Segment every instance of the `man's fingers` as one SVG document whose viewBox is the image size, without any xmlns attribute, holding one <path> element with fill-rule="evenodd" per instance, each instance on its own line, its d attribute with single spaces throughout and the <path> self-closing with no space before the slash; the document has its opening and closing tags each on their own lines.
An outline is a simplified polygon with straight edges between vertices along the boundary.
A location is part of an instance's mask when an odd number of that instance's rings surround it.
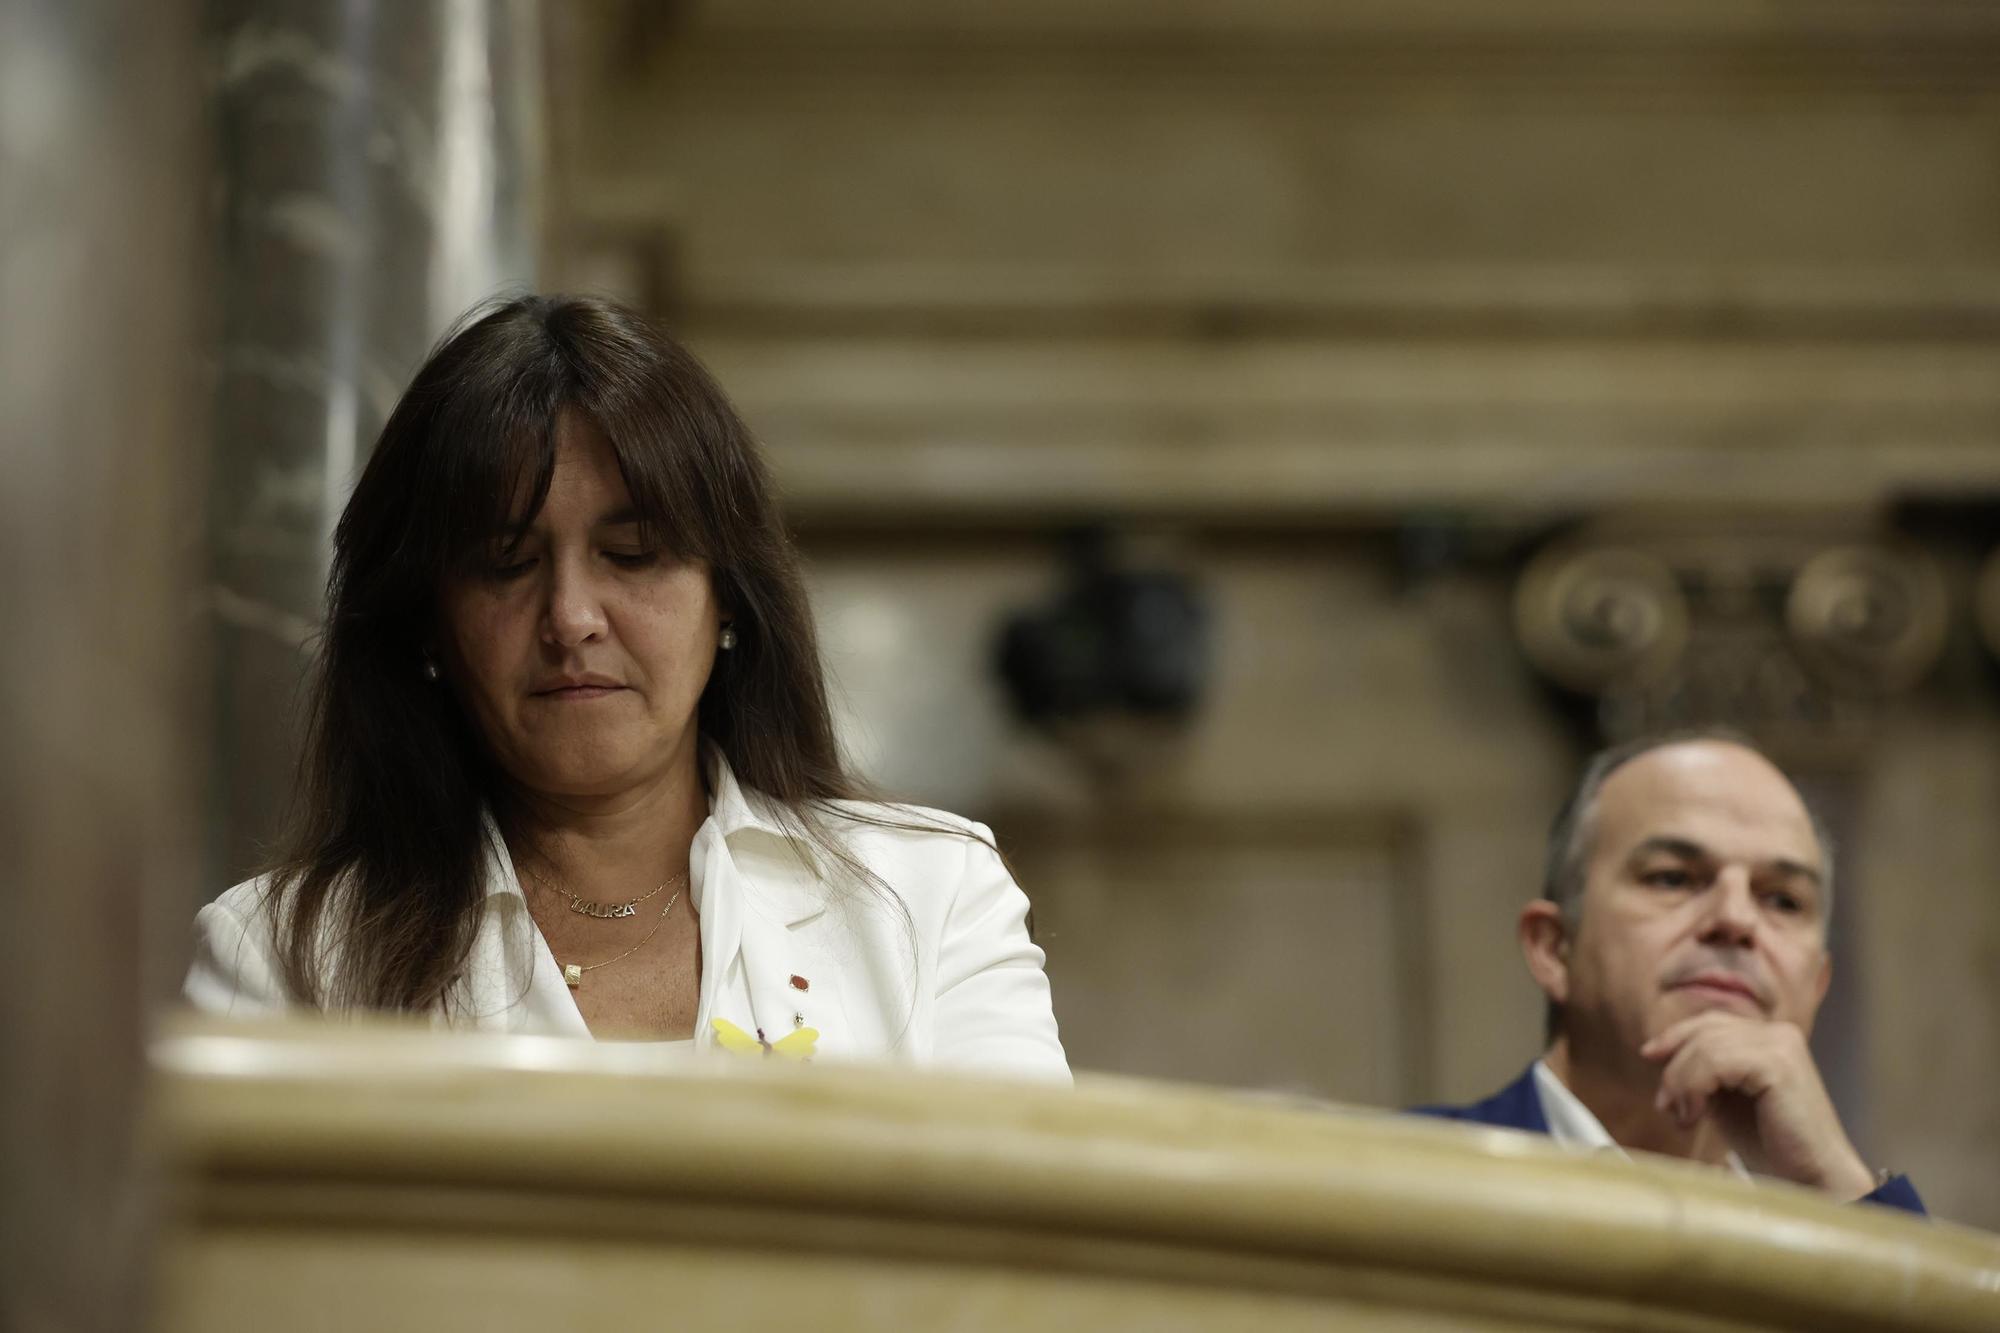
<svg viewBox="0 0 2000 1333">
<path fill-rule="evenodd" d="M 1764 1065 L 1768 1062 L 1754 1031 L 1737 1024 L 1703 1024 L 1683 1034 L 1662 1069 L 1655 1107 L 1672 1114 L 1684 1128 L 1708 1113 L 1712 1099 L 1722 1092 L 1744 1092 L 1755 1096 L 1763 1084 Z"/>
<path fill-rule="evenodd" d="M 1697 1119 L 1713 1086 L 1712 1066 L 1702 1043 L 1689 1041 L 1680 1045 L 1662 1069 L 1660 1093 L 1656 1103 L 1684 1127 Z"/>
<path fill-rule="evenodd" d="M 1749 1020 L 1739 1015 L 1707 1013 L 1677 1023 L 1646 1044 L 1645 1053 L 1660 1066 L 1654 1106 L 1685 1131 L 1706 1120 L 1718 1126 L 1732 1148 L 1758 1168 L 1800 1183 L 1833 1189 L 1848 1197 L 1860 1197 L 1869 1187 L 1867 1169 L 1847 1138 L 1814 1064 L 1802 1030 L 1793 1023 Z"/>
</svg>

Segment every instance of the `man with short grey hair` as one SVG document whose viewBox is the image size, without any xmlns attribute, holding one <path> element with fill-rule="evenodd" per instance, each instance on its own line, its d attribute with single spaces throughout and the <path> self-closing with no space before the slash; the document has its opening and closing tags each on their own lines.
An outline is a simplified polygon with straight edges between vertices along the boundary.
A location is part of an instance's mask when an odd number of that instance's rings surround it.
<svg viewBox="0 0 2000 1333">
<path fill-rule="evenodd" d="M 1583 1147 L 1651 1151 L 1808 1185 L 1833 1195 L 1922 1212 L 1922 1203 L 1907 1178 L 1871 1171 L 1848 1137 L 1813 1060 L 1806 1038 L 1832 976 L 1825 935 L 1833 900 L 1830 844 L 1789 778 L 1748 743 L 1716 732 L 1652 738 L 1606 751 L 1592 760 L 1552 828 L 1543 894 L 1520 911 L 1517 934 L 1530 974 L 1549 1000 L 1548 1049 L 1518 1080 L 1492 1097 L 1470 1106 L 1420 1108 L 1422 1113 L 1543 1133 Z"/>
</svg>

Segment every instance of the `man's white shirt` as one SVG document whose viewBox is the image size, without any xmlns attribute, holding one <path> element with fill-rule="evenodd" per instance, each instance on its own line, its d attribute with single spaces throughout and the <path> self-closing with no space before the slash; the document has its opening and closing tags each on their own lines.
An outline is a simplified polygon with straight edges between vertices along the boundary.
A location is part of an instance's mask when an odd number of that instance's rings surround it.
<svg viewBox="0 0 2000 1333">
<path fill-rule="evenodd" d="M 1630 1156 L 1615 1141 L 1595 1116 L 1542 1060 L 1537 1060 L 1532 1067 L 1536 1093 L 1551 1138 L 1567 1147 L 1584 1152 L 1608 1151 L 1623 1157 Z M 1727 1154 L 1726 1164 L 1738 1177 L 1747 1181 L 1754 1179 L 1738 1155 L 1732 1151 Z"/>
</svg>

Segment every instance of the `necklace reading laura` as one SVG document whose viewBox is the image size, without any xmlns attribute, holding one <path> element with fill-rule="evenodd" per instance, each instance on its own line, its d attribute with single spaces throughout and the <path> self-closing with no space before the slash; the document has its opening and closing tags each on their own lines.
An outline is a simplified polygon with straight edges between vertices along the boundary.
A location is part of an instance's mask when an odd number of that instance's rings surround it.
<svg viewBox="0 0 2000 1333">
<path fill-rule="evenodd" d="M 658 932 L 679 896 L 679 889 L 669 899 L 656 923 L 640 941 L 617 956 L 597 963 L 586 965 L 572 963 L 562 966 L 565 984 L 572 989 L 580 988 L 584 973 L 618 962 L 643 948 Z"/>
<path fill-rule="evenodd" d="M 620 904 L 606 903 L 586 899 L 577 894 L 551 884 L 530 868 L 526 872 L 543 890 L 568 899 L 568 909 L 574 913 L 598 919 L 618 919 L 636 916 L 636 906 L 650 899 L 668 886 L 684 878 L 682 874 L 672 877 L 645 894 Z"/>
</svg>

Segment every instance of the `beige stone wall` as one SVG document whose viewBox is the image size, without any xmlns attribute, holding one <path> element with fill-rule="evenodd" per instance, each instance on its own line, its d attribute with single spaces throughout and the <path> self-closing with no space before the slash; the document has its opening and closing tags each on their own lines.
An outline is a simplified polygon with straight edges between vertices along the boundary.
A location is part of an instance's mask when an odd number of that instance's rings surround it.
<svg viewBox="0 0 2000 1333">
<path fill-rule="evenodd" d="M 699 4 L 664 28 L 641 5 L 601 8 L 616 55 L 569 91 L 582 131 L 560 153 L 573 215 L 556 272 L 651 293 L 740 389 L 808 504 L 852 511 L 1081 507 L 1223 511 L 1246 521 L 1449 503 L 1537 515 L 1645 497 L 1727 503 L 1749 494 L 1863 506 L 1896 487 L 1995 482 L 2000 399 L 1990 355 L 2000 297 L 2000 212 L 1990 162 L 2000 135 L 2000 24 L 1981 6 L 1892 3 L 1649 6 L 1645 17 L 1583 5 L 1430 4 L 941 5 L 879 0 L 857 6 Z"/>
<path fill-rule="evenodd" d="M 654 307 L 709 360 L 764 434 L 805 539 L 853 749 L 888 788 L 994 821 L 1036 899 L 1066 1038 L 1081 1065 L 1386 1102 L 1483 1094 L 1535 1051 L 1541 1013 L 1513 952 L 1511 918 L 1537 879 L 1541 830 L 1579 748 L 1523 657 L 1510 618 L 1520 560 L 1556 522 L 1760 538 L 1778 513 L 1822 544 L 1880 537 L 1899 499 L 1992 493 L 2000 466 L 2000 9 L 1944 3 L 1659 4 L 1068 0 L 963 7 L 905 0 L 656 6 L 602 2 L 556 13 L 554 280 L 610 290 Z M 1849 846 L 1841 1008 L 1822 1037 L 1869 1156 L 1914 1171 L 1943 1214 L 1998 1227 L 2000 906 L 1988 812 L 2000 783 L 2000 706 L 1954 583 L 1952 656 L 1916 692 L 1807 756 L 1840 796 Z M 1200 582 L 1214 611 L 1217 660 L 1206 705 L 1185 729 L 1061 744 L 1009 720 L 990 667 L 1000 617 L 1052 588 L 1060 526 L 1097 517 Z M 1406 558 L 1412 523 L 1474 534 L 1473 553 L 1427 564 Z"/>
<path fill-rule="evenodd" d="M 1508 1078 L 1532 1052 L 1540 1011 L 1510 944 L 1513 914 L 1537 881 L 1541 825 L 1565 778 L 1563 744 L 1507 638 L 1499 589 L 1459 583 L 1401 590 L 1348 542 L 1211 539 L 1180 550 L 1178 564 L 1199 580 L 1213 608 L 1216 655 L 1210 701 L 1186 727 L 1118 737 L 1092 762 L 1011 720 L 993 674 L 994 639 L 1004 615 L 1047 594 L 1056 572 L 1046 544 L 1024 539 L 846 544 L 832 537 L 814 544 L 815 595 L 854 753 L 888 790 L 992 820 L 1034 897 L 1068 1046 L 1083 1067 L 1297 1090 L 1385 1105 L 1474 1092 Z"/>
<path fill-rule="evenodd" d="M 1861 1031 L 1873 1098 L 1871 1127 L 1876 1144 L 1938 1196 L 1948 1214 L 2000 1230 L 1994 1183 L 2000 1180 L 2000 1079 L 1993 1056 L 2000 1048 L 2000 801 L 2000 709 L 1985 701 L 1951 708 L 1926 702 L 1884 735 L 1863 781 L 1862 842 L 1854 875 L 1863 895 L 1855 905 L 1863 926 L 1852 963 L 1866 986 Z"/>
</svg>

